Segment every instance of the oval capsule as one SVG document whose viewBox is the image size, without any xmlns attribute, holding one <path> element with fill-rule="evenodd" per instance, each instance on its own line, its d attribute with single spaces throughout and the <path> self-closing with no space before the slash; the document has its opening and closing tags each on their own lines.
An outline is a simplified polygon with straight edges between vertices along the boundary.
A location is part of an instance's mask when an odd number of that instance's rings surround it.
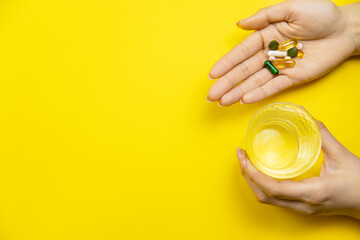
<svg viewBox="0 0 360 240">
<path fill-rule="evenodd" d="M 292 48 L 296 47 L 297 43 L 298 45 L 298 40 L 296 39 L 290 39 L 284 42 L 279 44 L 278 49 L 280 51 L 286 51 Z"/>
<path fill-rule="evenodd" d="M 293 67 L 295 66 L 295 60 L 293 59 L 276 59 L 278 60 L 274 60 L 272 63 L 277 69 L 281 69 Z"/>
<path fill-rule="evenodd" d="M 269 50 L 267 54 L 270 58 L 270 56 L 279 57 L 283 57 L 287 56 L 287 52 L 286 51 L 270 50 Z"/>
</svg>

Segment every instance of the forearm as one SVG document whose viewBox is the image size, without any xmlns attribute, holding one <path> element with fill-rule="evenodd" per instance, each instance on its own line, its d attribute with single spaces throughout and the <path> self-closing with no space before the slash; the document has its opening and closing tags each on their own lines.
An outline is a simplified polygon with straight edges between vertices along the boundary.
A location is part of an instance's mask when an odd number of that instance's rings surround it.
<svg viewBox="0 0 360 240">
<path fill-rule="evenodd" d="M 351 4 L 345 5 L 341 7 L 341 8 L 343 12 L 346 16 L 347 22 L 347 26 L 349 29 L 351 36 L 352 37 L 355 44 L 356 48 L 353 54 L 354 55 L 360 55 L 360 3 L 353 3 Z"/>
</svg>

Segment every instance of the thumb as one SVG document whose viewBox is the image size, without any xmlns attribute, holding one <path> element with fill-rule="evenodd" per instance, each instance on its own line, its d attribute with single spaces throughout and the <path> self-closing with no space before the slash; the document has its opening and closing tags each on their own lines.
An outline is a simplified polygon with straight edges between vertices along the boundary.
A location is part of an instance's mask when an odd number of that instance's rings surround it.
<svg viewBox="0 0 360 240">
<path fill-rule="evenodd" d="M 287 2 L 283 2 L 278 4 L 258 10 L 255 14 L 249 17 L 244 19 L 237 23 L 237 26 L 243 29 L 248 30 L 257 30 L 263 28 L 267 26 L 271 23 L 286 21 L 290 16 L 290 8 L 288 3 Z"/>
<path fill-rule="evenodd" d="M 345 151 L 346 152 L 348 151 L 330 132 L 323 123 L 317 120 L 317 123 L 319 127 L 321 133 L 322 143 L 322 150 L 324 154 L 327 158 L 335 159 L 339 159 L 338 156 L 343 155 Z"/>
</svg>

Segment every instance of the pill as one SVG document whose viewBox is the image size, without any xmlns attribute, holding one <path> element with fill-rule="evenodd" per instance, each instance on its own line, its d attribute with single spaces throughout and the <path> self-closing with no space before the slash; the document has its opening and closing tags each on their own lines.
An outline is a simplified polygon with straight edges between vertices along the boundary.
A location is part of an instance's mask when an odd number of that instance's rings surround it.
<svg viewBox="0 0 360 240">
<path fill-rule="evenodd" d="M 298 52 L 298 50 L 294 47 L 290 49 L 287 51 L 288 56 L 292 57 L 293 58 L 297 56 Z"/>
<path fill-rule="evenodd" d="M 269 58 L 270 56 L 279 57 L 283 57 L 287 56 L 287 52 L 286 51 L 270 50 L 269 50 L 267 54 L 268 54 Z"/>
<path fill-rule="evenodd" d="M 276 58 L 274 56 L 270 56 L 269 59 L 270 61 L 274 61 Z"/>
<path fill-rule="evenodd" d="M 296 47 L 297 43 L 298 45 L 298 40 L 296 39 L 290 39 L 284 42 L 279 44 L 278 49 L 280 51 L 287 51 L 292 48 Z"/>
<path fill-rule="evenodd" d="M 299 50 L 297 54 L 297 57 L 301 59 L 302 58 L 304 57 L 304 52 L 301 50 Z"/>
<path fill-rule="evenodd" d="M 269 45 L 269 49 L 273 50 L 277 50 L 279 43 L 275 40 L 274 40 L 270 42 Z"/>
<path fill-rule="evenodd" d="M 291 57 L 290 56 L 286 56 L 285 59 L 291 59 Z"/>
<path fill-rule="evenodd" d="M 272 64 L 278 69 L 282 69 L 291 67 L 295 66 L 295 60 L 293 59 L 278 59 L 272 62 Z"/>
<path fill-rule="evenodd" d="M 303 48 L 303 44 L 302 43 L 298 43 L 296 46 L 297 49 L 300 50 Z"/>
<path fill-rule="evenodd" d="M 275 75 L 277 75 L 279 72 L 277 68 L 269 61 L 268 60 L 264 62 L 264 66 L 272 73 Z"/>
</svg>

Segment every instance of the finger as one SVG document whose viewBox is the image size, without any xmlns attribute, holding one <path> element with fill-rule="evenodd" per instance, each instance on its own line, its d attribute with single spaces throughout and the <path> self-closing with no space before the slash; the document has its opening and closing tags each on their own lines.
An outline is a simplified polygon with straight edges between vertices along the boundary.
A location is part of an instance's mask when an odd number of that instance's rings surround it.
<svg viewBox="0 0 360 240">
<path fill-rule="evenodd" d="M 213 101 L 219 99 L 236 85 L 253 74 L 259 71 L 263 67 L 263 63 L 266 57 L 264 52 L 261 51 L 256 54 L 240 64 L 235 67 L 230 71 L 223 76 L 219 78 L 209 90 L 208 99 Z"/>
<path fill-rule="evenodd" d="M 234 67 L 240 63 L 247 59 L 263 48 L 263 41 L 260 33 L 257 31 L 253 33 L 243 41 L 237 45 L 216 62 L 210 71 L 209 77 L 213 79 L 220 77 L 229 71 Z"/>
<path fill-rule="evenodd" d="M 349 153 L 349 151 L 333 136 L 323 123 L 317 120 L 317 123 L 319 127 L 321 133 L 322 145 L 322 149 L 323 153 L 328 157 L 324 159 L 327 161 L 338 161 L 342 159 L 344 154 Z"/>
<path fill-rule="evenodd" d="M 221 104 L 224 105 L 230 105 L 236 102 L 241 101 L 241 103 L 246 103 L 241 98 L 243 95 L 247 93 L 256 88 L 261 86 L 272 79 L 273 79 L 274 75 L 269 71 L 266 69 L 261 69 L 261 70 L 252 75 L 238 86 L 236 86 L 227 93 L 222 97 L 221 98 Z"/>
<path fill-rule="evenodd" d="M 294 85 L 294 82 L 289 78 L 285 75 L 279 75 L 266 83 L 263 85 L 245 94 L 242 98 L 242 99 L 244 103 L 254 103 L 281 91 L 285 89 Z"/>
<path fill-rule="evenodd" d="M 270 196 L 276 198 L 286 199 L 291 200 L 295 200 L 313 203 L 314 195 L 318 195 L 319 190 L 321 186 L 318 178 L 309 178 L 305 181 L 277 180 L 264 174 L 255 168 L 251 162 L 246 158 L 246 162 L 244 170 L 244 174 L 248 175 L 249 179 Z"/>
<path fill-rule="evenodd" d="M 279 207 L 291 209 L 304 215 L 311 215 L 317 213 L 316 208 L 306 203 L 301 201 L 291 200 L 287 200 L 274 198 L 270 198 L 268 202 L 268 204 Z"/>
<path fill-rule="evenodd" d="M 237 25 L 243 29 L 248 30 L 254 30 L 261 29 L 267 26 L 271 23 L 279 22 L 284 21 L 288 21 L 290 17 L 291 13 L 291 10 L 287 2 L 283 2 L 272 6 L 260 9 L 258 12 L 253 15 L 238 22 Z"/>
<path fill-rule="evenodd" d="M 249 179 L 248 175 L 244 174 L 245 160 L 246 162 L 245 155 L 245 151 L 242 149 L 238 148 L 237 151 L 237 156 L 240 163 L 241 168 L 245 179 L 250 187 L 254 193 L 258 201 L 262 203 L 266 203 L 269 201 L 270 197 L 254 183 Z"/>
<path fill-rule="evenodd" d="M 311 206 L 303 202 L 294 200 L 289 200 L 274 198 L 271 197 L 253 182 L 250 180 L 247 174 L 244 174 L 244 177 L 249 186 L 254 193 L 255 196 L 257 200 L 261 203 L 268 204 L 280 207 L 292 209 L 303 214 L 311 214 L 315 211 L 314 210 Z M 240 162 L 245 160 L 244 151 L 240 149 L 238 149 L 238 158 Z"/>
<path fill-rule="evenodd" d="M 302 214 L 308 215 L 313 214 L 316 212 L 315 208 L 308 204 L 304 202 L 295 200 L 289 200 L 271 197 L 268 195 L 263 191 L 255 184 L 251 181 L 247 175 L 244 175 L 244 177 L 249 186 L 252 190 L 258 202 L 275 206 L 294 210 Z"/>
</svg>

